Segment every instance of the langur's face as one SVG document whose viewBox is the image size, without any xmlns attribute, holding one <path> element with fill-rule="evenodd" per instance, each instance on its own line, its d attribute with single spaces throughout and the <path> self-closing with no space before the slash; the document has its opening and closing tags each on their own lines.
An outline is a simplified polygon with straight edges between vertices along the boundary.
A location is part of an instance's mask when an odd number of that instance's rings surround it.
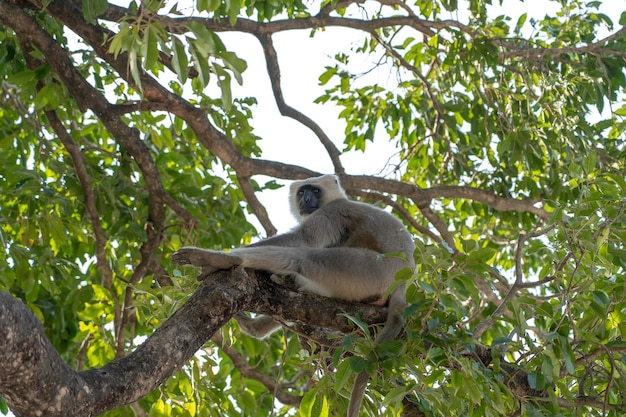
<svg viewBox="0 0 626 417">
<path fill-rule="evenodd" d="M 310 184 L 306 184 L 299 187 L 296 193 L 299 212 L 301 216 L 311 215 L 314 211 L 321 207 L 322 199 L 322 192 L 320 188 L 316 186 Z"/>
</svg>

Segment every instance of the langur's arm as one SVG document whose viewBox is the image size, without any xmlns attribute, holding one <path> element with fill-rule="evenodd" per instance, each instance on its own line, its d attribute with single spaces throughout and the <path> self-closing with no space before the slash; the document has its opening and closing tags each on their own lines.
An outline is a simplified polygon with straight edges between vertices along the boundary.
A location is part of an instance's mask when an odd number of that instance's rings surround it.
<svg viewBox="0 0 626 417">
<path fill-rule="evenodd" d="M 321 209 L 306 220 L 290 232 L 278 235 L 247 245 L 247 247 L 270 246 L 293 247 L 307 247 L 320 248 L 336 246 L 342 239 L 345 232 L 346 228 L 343 224 L 344 219 L 339 213 L 332 213 L 328 216 L 325 209 Z"/>
<path fill-rule="evenodd" d="M 294 231 L 282 234 L 267 238 L 251 244 L 244 246 L 247 247 L 273 246 L 290 247 L 298 247 L 305 246 L 303 237 L 296 229 Z"/>
</svg>

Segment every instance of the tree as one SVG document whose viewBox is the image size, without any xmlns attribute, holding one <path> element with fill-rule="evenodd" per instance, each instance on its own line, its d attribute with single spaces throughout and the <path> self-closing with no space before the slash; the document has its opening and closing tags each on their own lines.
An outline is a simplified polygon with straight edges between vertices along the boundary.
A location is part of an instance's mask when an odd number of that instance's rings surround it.
<svg viewBox="0 0 626 417">
<path fill-rule="evenodd" d="M 343 414 L 355 373 L 366 369 L 373 376 L 363 409 L 370 415 L 482 416 L 589 415 L 618 416 L 626 412 L 626 264 L 625 89 L 626 15 L 607 16 L 600 1 L 565 0 L 549 3 L 555 11 L 540 18 L 490 12 L 490 1 L 327 1 L 305 4 L 299 1 L 132 1 L 119 6 L 102 0 L 68 1 L 0 0 L 0 72 L 2 79 L 0 118 L 0 214 L 1 218 L 0 295 L 0 410 L 21 416 L 170 415 L 184 416 L 295 415 Z M 221 38 L 233 30 L 259 40 L 248 48 L 262 48 L 275 101 L 281 113 L 312 129 L 350 196 L 390 207 L 415 235 L 417 272 L 407 278 L 406 333 L 402 339 L 374 347 L 368 325 L 383 322 L 386 309 L 297 294 L 272 282 L 262 271 L 222 271 L 197 284 L 194 269 L 174 269 L 169 263 L 170 254 L 184 244 L 220 249 L 249 243 L 255 236 L 277 233 L 258 195 L 281 187 L 283 181 L 321 174 L 297 165 L 262 159 L 262 145 L 250 118 L 259 111 L 254 97 L 233 95 L 232 82 L 247 86 L 245 51 L 229 51 Z M 308 29 L 312 43 L 320 31 L 338 27 L 364 34 L 362 44 L 337 54 L 318 79 L 323 88 L 316 103 L 335 105 L 346 136 L 333 142 L 323 127 L 285 101 L 274 34 Z M 347 171 L 341 158 L 350 152 L 368 152 L 375 140 L 389 141 L 391 164 L 382 176 L 361 175 Z M 296 325 L 261 342 L 241 335 L 231 317 L 240 311 L 269 314 Z M 387 86 L 371 82 L 363 74 L 381 68 L 389 74 Z M 375 62 L 365 71 L 353 64 L 362 55 Z M 264 230 L 261 234 L 248 221 L 255 217 Z"/>
</svg>

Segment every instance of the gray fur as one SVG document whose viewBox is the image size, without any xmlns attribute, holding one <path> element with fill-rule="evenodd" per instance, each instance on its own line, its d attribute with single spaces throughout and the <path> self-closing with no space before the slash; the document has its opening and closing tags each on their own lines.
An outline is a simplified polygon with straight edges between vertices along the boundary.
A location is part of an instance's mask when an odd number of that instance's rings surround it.
<svg viewBox="0 0 626 417">
<path fill-rule="evenodd" d="M 216 270 L 240 265 L 247 268 L 264 270 L 281 275 L 295 275 L 299 290 L 349 301 L 369 301 L 379 305 L 385 302 L 384 294 L 395 279 L 395 274 L 402 268 L 414 268 L 413 254 L 414 246 L 412 238 L 400 221 L 390 214 L 372 205 L 348 200 L 335 175 L 323 176 L 295 182 L 290 186 L 290 204 L 293 213 L 301 223 L 291 231 L 225 253 L 190 247 L 181 249 L 172 256 L 172 262 L 180 264 L 190 264 L 203 267 L 203 275 Z M 389 298 L 389 314 L 384 327 L 377 338 L 377 342 L 394 339 L 404 327 L 401 315 L 404 307 L 404 288 L 397 288 Z M 238 317 L 240 325 L 246 333 L 261 339 L 281 326 L 264 315 L 254 319 Z M 316 185 L 321 191 L 320 207 L 308 215 L 304 214 L 297 193 L 302 185 Z M 348 417 L 357 417 L 369 374 L 361 373 L 358 377 L 350 400 Z M 403 254 L 406 260 L 394 255 Z"/>
<path fill-rule="evenodd" d="M 266 337 L 282 327 L 282 325 L 271 317 L 262 315 L 254 318 L 248 316 L 243 312 L 235 314 L 235 318 L 242 329 L 248 335 L 258 339 L 262 339 Z"/>
</svg>

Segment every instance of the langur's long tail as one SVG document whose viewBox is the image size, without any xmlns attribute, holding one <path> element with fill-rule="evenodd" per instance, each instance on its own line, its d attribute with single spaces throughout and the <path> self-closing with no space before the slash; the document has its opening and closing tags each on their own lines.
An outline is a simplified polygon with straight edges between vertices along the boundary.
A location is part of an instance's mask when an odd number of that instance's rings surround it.
<svg viewBox="0 0 626 417">
<path fill-rule="evenodd" d="M 389 306 L 388 315 L 384 327 L 376 339 L 376 343 L 379 344 L 397 338 L 404 326 L 404 321 L 402 315 L 406 303 L 404 295 L 404 285 L 396 288 L 389 298 Z M 369 380 L 369 374 L 364 371 L 357 375 L 353 389 L 350 397 L 347 415 L 347 417 L 358 417 L 367 384 Z"/>
</svg>

